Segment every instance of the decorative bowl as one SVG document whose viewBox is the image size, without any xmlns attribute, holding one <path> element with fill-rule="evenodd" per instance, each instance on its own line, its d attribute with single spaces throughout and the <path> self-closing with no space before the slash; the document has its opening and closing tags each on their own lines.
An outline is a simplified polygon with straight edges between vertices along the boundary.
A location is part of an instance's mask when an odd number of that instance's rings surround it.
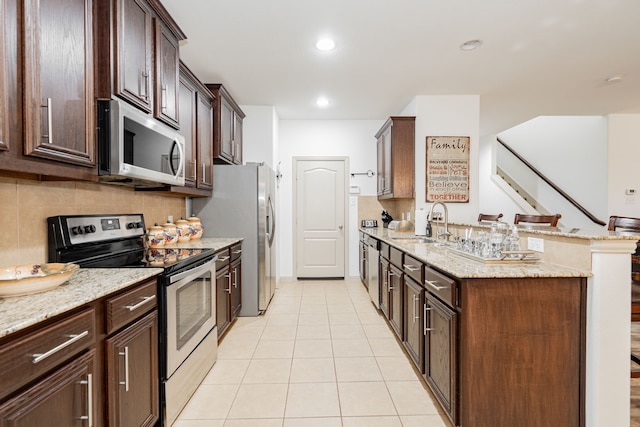
<svg viewBox="0 0 640 427">
<path fill-rule="evenodd" d="M 21 296 L 50 290 L 60 285 L 66 281 L 78 270 L 79 266 L 75 264 L 53 263 L 45 264 L 34 264 L 0 268 L 0 297 Z"/>
</svg>

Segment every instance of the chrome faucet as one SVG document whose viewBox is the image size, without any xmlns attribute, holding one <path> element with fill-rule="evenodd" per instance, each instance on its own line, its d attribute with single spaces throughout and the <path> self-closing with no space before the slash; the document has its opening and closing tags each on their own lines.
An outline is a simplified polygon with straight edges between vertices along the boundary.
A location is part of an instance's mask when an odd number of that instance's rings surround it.
<svg viewBox="0 0 640 427">
<path fill-rule="evenodd" d="M 438 205 L 442 206 L 444 213 L 444 231 L 441 233 L 436 233 L 436 239 L 439 239 L 442 235 L 447 241 L 452 234 L 448 231 L 448 209 L 444 202 L 437 201 L 432 204 L 428 216 L 428 220 L 429 222 L 433 221 L 433 216 L 434 206 Z"/>
</svg>

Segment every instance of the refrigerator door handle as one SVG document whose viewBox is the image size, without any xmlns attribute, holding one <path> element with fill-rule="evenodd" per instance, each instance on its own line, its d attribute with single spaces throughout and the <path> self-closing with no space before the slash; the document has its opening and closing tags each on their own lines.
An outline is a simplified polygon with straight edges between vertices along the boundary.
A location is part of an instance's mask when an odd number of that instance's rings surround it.
<svg viewBox="0 0 640 427">
<path fill-rule="evenodd" d="M 272 246 L 275 235 L 275 213 L 271 196 L 268 196 L 268 212 L 266 220 L 267 235 L 270 248 Z"/>
</svg>

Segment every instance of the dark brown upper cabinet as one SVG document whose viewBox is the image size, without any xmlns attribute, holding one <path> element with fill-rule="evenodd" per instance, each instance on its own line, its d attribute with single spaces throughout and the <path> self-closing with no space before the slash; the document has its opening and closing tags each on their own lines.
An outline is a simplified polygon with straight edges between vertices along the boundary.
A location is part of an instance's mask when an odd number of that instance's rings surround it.
<svg viewBox="0 0 640 427">
<path fill-rule="evenodd" d="M 390 117 L 376 134 L 377 146 L 377 165 L 378 171 L 377 194 L 379 199 L 390 199 L 413 198 L 415 194 L 414 188 L 415 174 L 414 142 L 415 138 L 415 117 Z"/>
<path fill-rule="evenodd" d="M 185 137 L 185 186 L 193 187 L 204 190 L 211 190 L 213 186 L 213 161 L 212 157 L 213 147 L 213 108 L 214 98 L 210 91 L 198 80 L 182 61 L 180 65 L 179 88 L 179 107 L 180 127 L 179 132 Z"/>
<path fill-rule="evenodd" d="M 242 128 L 245 115 L 226 89 L 220 84 L 206 84 L 206 87 L 213 93 L 216 98 L 214 113 L 214 134 L 213 157 L 215 163 L 242 164 L 243 160 L 243 137 Z"/>
<path fill-rule="evenodd" d="M 179 102 L 178 98 L 179 80 L 179 49 L 178 40 L 165 25 L 156 19 L 155 31 L 156 87 L 156 100 L 154 113 L 157 118 L 176 128 L 179 128 Z"/>
<path fill-rule="evenodd" d="M 153 52 L 153 29 L 152 25 L 153 13 L 147 2 L 143 0 L 116 0 L 114 4 L 115 12 L 115 37 L 113 37 L 114 59 L 115 64 L 114 71 L 114 93 L 148 113 L 152 112 L 154 92 L 153 88 L 154 80 L 152 56 Z"/>
<path fill-rule="evenodd" d="M 95 112 L 93 68 L 93 0 L 55 0 L 43 2 L 36 0 L 25 0 L 22 19 L 24 58 L 24 154 L 78 165 L 95 166 Z"/>
<path fill-rule="evenodd" d="M 114 0 L 112 13 L 113 23 L 112 35 L 103 34 L 98 50 L 112 53 L 113 68 L 107 64 L 109 54 L 105 56 L 100 66 L 101 74 L 113 69 L 112 84 L 106 84 L 103 75 L 99 92 L 101 97 L 111 97 L 111 92 L 174 128 L 179 128 L 179 41 L 187 38 L 158 0 Z M 102 10 L 101 14 L 108 17 L 108 12 Z"/>
</svg>

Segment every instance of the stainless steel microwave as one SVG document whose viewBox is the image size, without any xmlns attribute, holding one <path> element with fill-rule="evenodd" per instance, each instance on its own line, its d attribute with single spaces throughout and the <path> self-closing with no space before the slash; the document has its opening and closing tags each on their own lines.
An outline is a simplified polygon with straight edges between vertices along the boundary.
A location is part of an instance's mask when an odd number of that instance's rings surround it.
<svg viewBox="0 0 640 427">
<path fill-rule="evenodd" d="M 117 99 L 97 101 L 99 180 L 105 182 L 142 187 L 157 187 L 161 184 L 184 185 L 185 146 L 184 137 L 173 129 L 125 102 Z"/>
</svg>

